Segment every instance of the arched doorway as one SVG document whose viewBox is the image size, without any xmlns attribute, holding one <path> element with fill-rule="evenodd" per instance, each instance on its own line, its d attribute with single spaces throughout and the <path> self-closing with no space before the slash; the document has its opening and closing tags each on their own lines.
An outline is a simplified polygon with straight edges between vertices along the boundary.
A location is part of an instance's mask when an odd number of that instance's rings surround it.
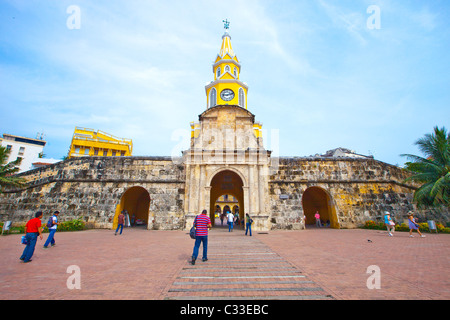
<svg viewBox="0 0 450 320">
<path fill-rule="evenodd" d="M 244 208 L 244 203 L 243 182 L 239 175 L 235 172 L 230 170 L 223 170 L 214 175 L 211 181 L 210 188 L 211 186 L 210 197 L 210 213 L 214 212 L 215 204 L 218 199 L 223 195 L 230 195 L 237 199 L 239 208 Z M 214 226 L 214 214 L 211 215 L 211 220 Z M 239 213 L 241 219 L 243 219 L 243 213 Z M 227 211 L 232 209 L 228 206 Z"/>
<path fill-rule="evenodd" d="M 147 190 L 142 187 L 136 186 L 128 189 L 122 196 L 119 205 L 117 205 L 113 225 L 113 229 L 117 227 L 118 216 L 123 210 L 127 210 L 129 217 L 131 221 L 131 226 L 148 226 L 149 214 L 150 196 Z"/>
<path fill-rule="evenodd" d="M 306 225 L 316 225 L 315 214 L 318 210 L 323 225 L 328 225 L 332 228 L 339 228 L 339 223 L 338 223 L 334 205 L 330 195 L 323 189 L 319 187 L 310 187 L 305 190 L 302 197 L 302 201 L 303 211 L 306 218 Z"/>
</svg>

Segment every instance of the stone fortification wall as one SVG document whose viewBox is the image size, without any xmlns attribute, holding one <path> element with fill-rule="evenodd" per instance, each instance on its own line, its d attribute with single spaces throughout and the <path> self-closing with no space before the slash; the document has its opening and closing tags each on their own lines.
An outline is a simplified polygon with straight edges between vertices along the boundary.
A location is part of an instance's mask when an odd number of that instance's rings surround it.
<svg viewBox="0 0 450 320">
<path fill-rule="evenodd" d="M 184 167 L 173 163 L 170 157 L 84 157 L 66 160 L 46 167 L 32 170 L 20 175 L 30 183 L 24 190 L 9 190 L 0 196 L 0 217 L 2 221 L 11 220 L 15 224 L 23 224 L 37 211 L 44 211 L 44 219 L 57 209 L 61 212 L 60 217 L 62 221 L 77 218 L 81 218 L 92 227 L 101 228 L 112 228 L 117 207 L 124 193 L 131 187 L 141 187 L 147 190 L 150 197 L 149 220 L 149 228 L 156 229 L 176 229 L 184 227 L 184 199 L 185 177 Z"/>
<path fill-rule="evenodd" d="M 352 228 L 367 221 L 380 219 L 385 209 L 401 221 L 408 211 L 415 209 L 412 203 L 414 186 L 403 183 L 409 173 L 399 168 L 373 159 L 329 158 L 280 158 L 278 170 L 270 176 L 269 185 L 270 207 L 272 215 L 272 228 L 291 228 L 304 214 L 303 194 L 309 188 L 314 187 L 322 189 L 327 194 L 340 228 Z"/>
</svg>

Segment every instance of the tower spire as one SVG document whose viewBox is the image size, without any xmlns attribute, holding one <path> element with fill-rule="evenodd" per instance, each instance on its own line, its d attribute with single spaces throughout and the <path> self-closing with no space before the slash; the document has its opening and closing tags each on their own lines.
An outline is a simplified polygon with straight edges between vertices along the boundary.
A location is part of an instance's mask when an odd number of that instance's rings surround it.
<svg viewBox="0 0 450 320">
<path fill-rule="evenodd" d="M 222 37 L 222 42 L 221 47 L 212 67 L 214 76 L 214 80 L 207 84 L 205 87 L 207 98 L 207 108 L 211 108 L 217 105 L 234 105 L 247 109 L 247 98 L 248 86 L 240 80 L 241 66 L 231 44 L 231 37 L 227 31 L 229 28 L 230 23 L 227 19 L 223 20 L 225 32 Z"/>
</svg>

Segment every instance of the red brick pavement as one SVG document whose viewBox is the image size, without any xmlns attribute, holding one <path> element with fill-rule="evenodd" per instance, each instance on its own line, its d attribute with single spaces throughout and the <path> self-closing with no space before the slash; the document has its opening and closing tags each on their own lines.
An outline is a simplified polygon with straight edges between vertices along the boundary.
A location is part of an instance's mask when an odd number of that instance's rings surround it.
<svg viewBox="0 0 450 320">
<path fill-rule="evenodd" d="M 450 234 L 425 234 L 426 238 L 420 238 L 415 232 L 412 239 L 407 232 L 396 232 L 393 237 L 389 237 L 385 231 L 354 229 L 350 230 L 314 229 L 300 231 L 273 231 L 268 235 L 257 235 L 259 239 L 265 243 L 273 250 L 299 268 L 316 283 L 329 292 L 337 299 L 387 299 L 391 300 L 398 299 L 406 300 L 413 299 L 427 300 L 432 299 L 450 299 L 449 269 L 450 265 Z M 372 265 L 377 265 L 380 269 L 381 288 L 368 290 L 367 281 L 371 274 L 367 274 L 367 268 Z"/>
<path fill-rule="evenodd" d="M 25 264 L 18 259 L 24 247 L 19 243 L 21 235 L 11 235 L 0 237 L 0 300 L 21 299 L 64 299 L 68 300 L 89 299 L 140 299 L 161 300 L 167 298 L 169 290 L 186 267 L 192 251 L 193 242 L 184 231 L 151 231 L 140 229 L 125 229 L 123 235 L 115 237 L 112 230 L 92 230 L 80 232 L 56 233 L 57 246 L 43 250 L 44 240 L 39 240 L 31 263 Z M 426 234 L 426 238 L 409 238 L 407 233 L 395 233 L 395 237 L 388 237 L 385 232 L 366 230 L 350 230 L 313 229 L 298 231 L 272 231 L 267 234 L 254 233 L 254 239 L 266 245 L 272 251 L 295 267 L 336 299 L 450 299 L 449 272 L 449 257 L 450 235 L 440 234 Z M 381 289 L 368 290 L 366 283 L 369 276 L 366 272 L 369 265 L 379 265 L 381 273 Z M 66 283 L 71 274 L 67 273 L 67 267 L 77 265 L 81 272 L 81 289 L 68 289 Z M 233 236 L 245 238 L 242 232 L 237 230 Z M 210 238 L 212 243 L 215 235 L 212 231 Z"/>
</svg>

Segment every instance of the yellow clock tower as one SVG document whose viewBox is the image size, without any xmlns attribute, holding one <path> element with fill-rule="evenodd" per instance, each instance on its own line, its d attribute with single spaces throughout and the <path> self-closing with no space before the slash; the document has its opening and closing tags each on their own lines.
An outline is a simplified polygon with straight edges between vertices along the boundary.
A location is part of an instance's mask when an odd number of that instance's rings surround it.
<svg viewBox="0 0 450 320">
<path fill-rule="evenodd" d="M 229 27 L 229 22 L 225 19 L 225 32 L 222 38 L 222 45 L 213 65 L 214 80 L 207 84 L 205 88 L 207 97 L 207 108 L 211 108 L 220 105 L 236 105 L 241 107 L 247 109 L 247 97 L 248 87 L 245 83 L 240 81 L 241 66 L 238 59 L 233 50 L 231 43 L 231 37 L 227 31 Z"/>
</svg>

